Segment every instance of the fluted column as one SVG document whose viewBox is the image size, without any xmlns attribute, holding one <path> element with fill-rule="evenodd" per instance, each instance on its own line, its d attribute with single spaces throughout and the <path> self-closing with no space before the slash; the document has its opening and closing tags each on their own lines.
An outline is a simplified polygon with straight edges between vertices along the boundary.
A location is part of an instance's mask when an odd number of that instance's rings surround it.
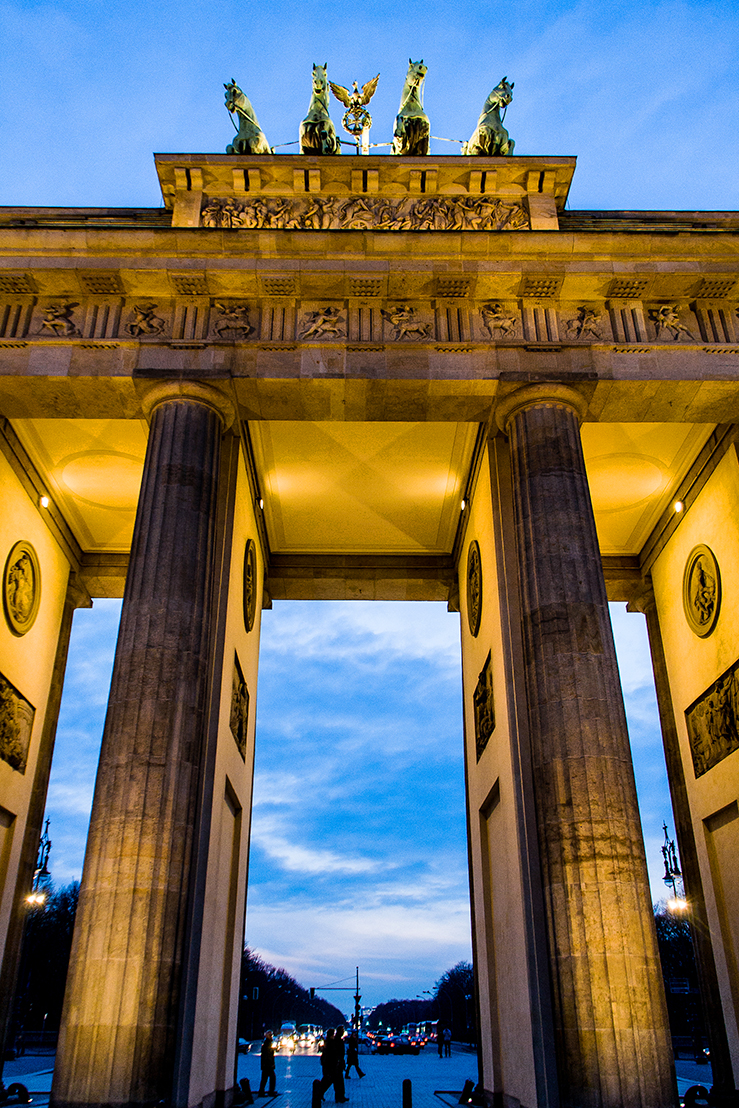
<svg viewBox="0 0 739 1108">
<path fill-rule="evenodd" d="M 598 542 L 579 435 L 582 397 L 562 385 L 524 387 L 507 398 L 498 409 L 498 421 L 510 437 L 525 659 L 536 809 L 548 937 L 561 1108 L 661 1108 L 674 1103 L 671 1050 L 632 765 Z"/>
<path fill-rule="evenodd" d="M 93 806 L 52 1097 L 54 1105 L 144 1105 L 170 1098 L 190 889 L 191 858 L 205 730 L 212 640 L 212 579 L 220 442 L 230 403 L 212 388 L 195 385 L 163 385 L 150 394 L 150 431 L 134 533 Z"/>
</svg>

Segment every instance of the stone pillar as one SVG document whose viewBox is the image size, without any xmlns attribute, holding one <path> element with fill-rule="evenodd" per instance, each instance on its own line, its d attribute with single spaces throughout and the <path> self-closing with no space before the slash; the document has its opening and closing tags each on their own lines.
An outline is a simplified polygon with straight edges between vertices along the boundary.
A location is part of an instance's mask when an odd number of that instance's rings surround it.
<svg viewBox="0 0 739 1108">
<path fill-rule="evenodd" d="M 579 422 L 585 406 L 581 395 L 564 386 L 545 385 L 522 388 L 501 402 L 497 419 L 510 438 L 527 691 L 536 810 L 549 950 L 561 1108 L 663 1108 L 676 1102 L 668 1026 L 629 744 L 598 544 L 579 434 Z"/>
<path fill-rule="evenodd" d="M 667 771 L 686 896 L 689 904 L 688 918 L 696 961 L 704 1020 L 708 1037 L 713 1078 L 712 1096 L 726 1098 L 736 1104 L 736 1090 L 708 919 L 692 820 L 661 630 L 651 578 L 647 578 L 641 591 L 628 605 L 629 612 L 642 612 L 646 619 Z"/>
<path fill-rule="evenodd" d="M 148 1105 L 171 1097 L 192 884 L 193 839 L 197 821 L 213 641 L 213 564 L 220 449 L 223 428 L 233 417 L 230 402 L 213 388 L 190 383 L 157 386 L 149 395 L 150 429 L 94 799 L 52 1095 L 54 1105 Z"/>
<path fill-rule="evenodd" d="M 0 1044 L 6 1044 L 9 1032 L 18 973 L 23 930 L 28 911 L 25 899 L 32 887 L 43 823 L 51 764 L 63 689 L 74 611 L 78 608 L 92 608 L 92 601 L 85 586 L 76 573 L 70 572 L 62 615 L 51 683 L 41 737 L 14 896 L 13 911 L 6 941 L 0 980 Z M 2 1072 L 4 1057 L 0 1050 L 0 1076 Z"/>
</svg>

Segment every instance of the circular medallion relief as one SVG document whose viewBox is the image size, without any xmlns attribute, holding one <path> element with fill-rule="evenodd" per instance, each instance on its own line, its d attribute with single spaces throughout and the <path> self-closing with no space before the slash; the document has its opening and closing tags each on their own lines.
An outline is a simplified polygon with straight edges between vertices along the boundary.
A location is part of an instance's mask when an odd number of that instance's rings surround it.
<svg viewBox="0 0 739 1108">
<path fill-rule="evenodd" d="M 687 622 L 696 635 L 706 638 L 713 630 L 718 618 L 721 600 L 721 586 L 719 568 L 713 552 L 706 546 L 702 544 L 695 547 L 688 556 L 685 567 L 683 579 L 683 605 Z"/>
<path fill-rule="evenodd" d="M 467 574 L 467 609 L 469 628 L 473 638 L 477 636 L 480 627 L 482 603 L 482 576 L 480 550 L 478 543 L 475 539 L 470 545 L 468 553 Z"/>
<path fill-rule="evenodd" d="M 256 609 L 257 568 L 255 542 L 250 538 L 246 545 L 243 572 L 243 601 L 245 626 L 247 633 L 251 631 L 254 624 Z"/>
<path fill-rule="evenodd" d="M 23 635 L 32 627 L 37 615 L 40 601 L 41 585 L 40 566 L 34 546 L 25 541 L 20 541 L 13 546 L 6 561 L 3 576 L 3 600 L 6 619 L 12 631 L 17 635 Z"/>
</svg>

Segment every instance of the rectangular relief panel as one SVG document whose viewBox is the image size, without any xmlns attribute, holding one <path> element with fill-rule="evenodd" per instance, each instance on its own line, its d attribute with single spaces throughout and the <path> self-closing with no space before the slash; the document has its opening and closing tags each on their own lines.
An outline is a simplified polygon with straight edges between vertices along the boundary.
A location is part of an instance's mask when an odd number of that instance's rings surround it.
<svg viewBox="0 0 739 1108">
<path fill-rule="evenodd" d="M 687 726 L 694 771 L 696 778 L 703 775 L 732 753 L 739 749 L 739 659 L 721 675 L 685 712 Z"/>
<path fill-rule="evenodd" d="M 0 758 L 21 774 L 25 774 L 35 709 L 4 676 L 0 673 Z"/>
</svg>

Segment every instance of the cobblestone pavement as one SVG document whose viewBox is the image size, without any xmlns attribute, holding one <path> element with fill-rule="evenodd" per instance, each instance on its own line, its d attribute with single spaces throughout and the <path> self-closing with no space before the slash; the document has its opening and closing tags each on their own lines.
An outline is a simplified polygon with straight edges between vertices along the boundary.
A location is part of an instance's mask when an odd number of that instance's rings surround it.
<svg viewBox="0 0 739 1108">
<path fill-rule="evenodd" d="M 475 1053 L 455 1045 L 450 1059 L 439 1059 L 436 1049 L 428 1047 L 417 1056 L 360 1055 L 360 1066 L 366 1076 L 360 1079 L 354 1074 L 346 1083 L 346 1095 L 354 1108 L 402 1108 L 402 1083 L 405 1078 L 412 1080 L 412 1108 L 441 1108 L 442 1103 L 455 1106 L 466 1079 L 477 1081 L 477 1063 Z M 276 1084 L 279 1095 L 273 1100 L 268 1097 L 255 1097 L 257 1108 L 311 1108 L 312 1082 L 322 1076 L 318 1056 L 296 1052 L 293 1056 L 276 1055 Z M 256 1053 L 239 1056 L 238 1078 L 247 1077 L 255 1095 L 260 1083 L 260 1064 L 257 1044 L 253 1049 Z M 333 1088 L 326 1093 L 326 1108 L 334 1105 Z M 438 1097 L 437 1092 L 447 1093 Z"/>
</svg>

